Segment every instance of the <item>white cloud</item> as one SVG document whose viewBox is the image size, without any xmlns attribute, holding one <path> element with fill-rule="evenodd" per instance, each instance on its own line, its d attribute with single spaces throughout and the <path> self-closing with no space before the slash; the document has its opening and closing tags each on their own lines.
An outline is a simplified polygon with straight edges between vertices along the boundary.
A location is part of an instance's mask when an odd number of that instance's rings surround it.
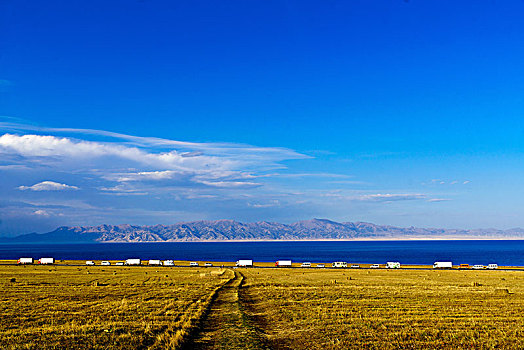
<svg viewBox="0 0 524 350">
<path fill-rule="evenodd" d="M 209 186 L 221 188 L 241 188 L 258 187 L 263 185 L 260 183 L 251 182 L 231 181 L 198 181 L 202 184 Z"/>
<path fill-rule="evenodd" d="M 211 155 L 223 157 L 239 157 L 252 162 L 267 161 L 277 162 L 288 159 L 306 159 L 311 157 L 286 148 L 278 147 L 259 147 L 250 145 L 234 143 L 201 143 L 181 141 L 151 137 L 142 137 L 101 130 L 66 128 L 50 128 L 12 122 L 0 122 L 0 129 L 8 130 L 17 133 L 30 131 L 35 132 L 51 134 L 77 134 L 85 136 L 91 136 L 111 138 L 117 140 L 117 143 L 123 143 L 122 141 L 140 148 L 172 148 L 180 151 L 180 156 L 186 158 L 198 157 L 202 155 Z"/>
<path fill-rule="evenodd" d="M 141 172 L 131 173 L 119 174 L 115 177 L 113 176 L 114 179 L 119 182 L 126 182 L 148 180 L 164 180 L 173 179 L 177 175 L 183 174 L 182 173 L 170 170 L 166 170 L 164 171 L 157 171 Z"/>
<path fill-rule="evenodd" d="M 367 195 L 362 195 L 356 198 L 359 200 L 366 201 L 397 201 L 410 200 L 425 199 L 427 195 L 421 194 L 365 194 Z"/>
<path fill-rule="evenodd" d="M 254 208 L 265 208 L 276 207 L 280 206 L 280 202 L 278 200 L 274 200 L 269 203 L 262 204 L 260 203 L 248 203 L 248 206 Z"/>
<path fill-rule="evenodd" d="M 233 144 L 213 144 L 191 143 L 157 139 L 139 138 L 123 135 L 119 135 L 143 142 L 140 147 L 120 142 L 105 142 L 81 140 L 65 137 L 29 134 L 23 135 L 5 134 L 0 137 L 0 153 L 15 160 L 10 163 L 28 164 L 32 162 L 40 166 L 46 166 L 62 170 L 77 171 L 82 168 L 101 169 L 101 175 L 107 179 L 122 182 L 130 181 L 161 180 L 176 178 L 177 176 L 194 177 L 194 182 L 205 183 L 203 181 L 222 180 L 208 185 L 219 187 L 232 187 L 239 184 L 226 184 L 220 183 L 227 180 L 254 178 L 265 175 L 260 172 L 284 167 L 280 162 L 286 160 L 308 158 L 306 156 L 291 150 L 280 148 L 267 148 Z M 117 168 L 122 166 L 139 170 L 127 173 L 118 172 Z M 167 149 L 179 145 L 180 149 Z M 162 145 L 162 149 L 158 149 L 158 144 Z"/>
<path fill-rule="evenodd" d="M 39 183 L 38 183 L 31 186 L 20 186 L 17 188 L 21 190 L 42 191 L 53 191 L 74 190 L 78 190 L 79 188 L 75 186 L 68 185 L 55 182 L 51 181 L 44 181 Z"/>
<path fill-rule="evenodd" d="M 106 193 L 111 193 L 117 195 L 146 195 L 149 193 L 139 190 L 140 189 L 131 188 L 125 185 L 126 184 L 121 184 L 111 187 L 100 187 L 99 190 Z"/>
<path fill-rule="evenodd" d="M 467 180 L 463 182 L 464 185 L 468 184 L 472 181 Z"/>
<path fill-rule="evenodd" d="M 427 202 L 438 202 L 451 201 L 451 199 L 441 198 L 431 198 L 433 199 L 428 199 Z"/>
<path fill-rule="evenodd" d="M 46 211 L 44 210 L 37 210 L 33 212 L 35 213 L 34 214 L 39 216 L 48 217 L 51 215 Z"/>
</svg>

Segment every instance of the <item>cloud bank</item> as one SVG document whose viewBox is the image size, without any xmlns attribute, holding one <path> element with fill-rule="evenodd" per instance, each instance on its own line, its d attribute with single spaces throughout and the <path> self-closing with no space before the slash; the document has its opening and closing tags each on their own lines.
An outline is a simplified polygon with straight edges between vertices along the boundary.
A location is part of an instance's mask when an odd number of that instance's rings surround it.
<svg viewBox="0 0 524 350">
<path fill-rule="evenodd" d="M 317 168 L 314 158 L 298 151 L 281 147 L 267 147 L 230 143 L 197 143 L 149 137 L 141 137 L 99 130 L 37 127 L 33 125 L 0 121 L 0 169 L 1 181 L 0 188 L 4 195 L 0 202 L 0 230 L 8 225 L 18 232 L 43 231 L 62 225 L 91 225 L 104 223 L 169 224 L 178 221 L 231 218 L 243 221 L 271 220 L 288 222 L 322 216 L 349 220 L 355 210 L 368 211 L 373 207 L 391 207 L 412 201 L 431 203 L 445 200 L 443 196 L 436 197 L 422 193 L 373 190 L 367 179 L 354 179 L 350 174 L 310 171 Z"/>
<path fill-rule="evenodd" d="M 79 188 L 75 186 L 69 185 L 64 184 L 51 181 L 45 181 L 38 183 L 31 186 L 19 186 L 18 189 L 23 191 L 27 190 L 36 191 L 55 191 L 74 190 L 78 190 Z"/>
</svg>

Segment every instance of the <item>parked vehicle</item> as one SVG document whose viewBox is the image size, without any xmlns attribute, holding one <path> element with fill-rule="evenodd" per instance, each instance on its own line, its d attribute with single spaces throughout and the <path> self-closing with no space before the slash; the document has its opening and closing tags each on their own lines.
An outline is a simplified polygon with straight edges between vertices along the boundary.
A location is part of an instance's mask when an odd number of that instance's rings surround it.
<svg viewBox="0 0 524 350">
<path fill-rule="evenodd" d="M 492 263 L 488 265 L 487 268 L 488 269 L 498 269 L 498 264 L 496 264 Z"/>
<path fill-rule="evenodd" d="M 361 267 L 357 264 L 353 264 L 352 266 L 351 264 L 351 268 L 359 268 Z"/>
<path fill-rule="evenodd" d="M 198 262 L 190 262 L 190 267 L 198 267 L 199 266 Z"/>
<path fill-rule="evenodd" d="M 460 264 L 459 267 L 459 269 L 468 269 L 470 268 L 469 264 Z"/>
<path fill-rule="evenodd" d="M 172 260 L 165 260 L 163 263 L 164 266 L 174 266 L 174 261 Z"/>
<path fill-rule="evenodd" d="M 316 267 L 319 268 L 325 268 L 325 264 L 317 264 Z"/>
<path fill-rule="evenodd" d="M 473 265 L 472 269 L 484 269 L 485 267 L 484 265 L 476 264 L 477 265 Z"/>
<path fill-rule="evenodd" d="M 126 264 L 123 262 L 116 262 L 115 265 L 118 266 L 123 266 Z"/>
<path fill-rule="evenodd" d="M 90 266 L 94 266 L 95 265 L 94 261 L 86 261 L 86 265 Z"/>
<path fill-rule="evenodd" d="M 386 264 L 386 268 L 393 269 L 399 269 L 401 267 L 400 262 L 387 262 Z"/>
<path fill-rule="evenodd" d="M 141 265 L 141 260 L 139 259 L 128 259 L 125 261 L 125 265 Z"/>
<path fill-rule="evenodd" d="M 312 266 L 310 262 L 303 262 L 301 265 L 302 268 L 308 268 Z"/>
<path fill-rule="evenodd" d="M 211 267 L 214 265 L 211 263 L 207 262 L 207 264 L 206 262 L 204 266 L 207 267 Z"/>
<path fill-rule="evenodd" d="M 290 260 L 277 260 L 275 264 L 276 267 L 291 267 L 292 265 L 292 261 Z"/>
<path fill-rule="evenodd" d="M 253 260 L 247 259 L 241 259 L 236 262 L 236 266 L 239 267 L 252 267 L 253 265 Z"/>
<path fill-rule="evenodd" d="M 19 264 L 33 264 L 33 258 L 19 258 L 17 262 Z"/>
<path fill-rule="evenodd" d="M 380 268 L 380 265 L 378 264 L 373 264 L 369 267 L 373 269 Z"/>
<path fill-rule="evenodd" d="M 434 269 L 451 269 L 452 267 L 452 262 L 447 262 L 449 261 L 444 262 L 442 261 L 438 261 L 434 263 L 433 266 Z"/>
<path fill-rule="evenodd" d="M 162 264 L 161 260 L 151 259 L 153 260 L 149 260 L 148 263 L 148 265 L 161 266 Z"/>
<path fill-rule="evenodd" d="M 101 264 L 103 266 L 109 266 L 112 264 L 108 261 L 102 261 Z"/>
<path fill-rule="evenodd" d="M 333 268 L 347 268 L 347 262 L 343 262 L 339 261 L 337 262 L 333 262 L 332 265 Z"/>
<path fill-rule="evenodd" d="M 54 264 L 55 261 L 54 258 L 40 258 L 38 261 L 39 264 L 45 265 L 50 264 Z"/>
</svg>

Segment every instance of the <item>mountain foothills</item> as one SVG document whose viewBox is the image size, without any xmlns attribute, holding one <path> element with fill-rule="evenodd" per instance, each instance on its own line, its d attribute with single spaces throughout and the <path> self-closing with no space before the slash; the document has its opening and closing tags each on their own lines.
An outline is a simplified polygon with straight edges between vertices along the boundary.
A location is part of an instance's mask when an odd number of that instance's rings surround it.
<svg viewBox="0 0 524 350">
<path fill-rule="evenodd" d="M 52 232 L 40 234 L 34 233 L 3 239 L 4 242 L 17 243 L 73 243 L 158 242 L 260 240 L 344 240 L 367 239 L 414 239 L 499 238 L 524 238 L 524 230 L 519 228 L 507 230 L 485 229 L 466 230 L 454 229 L 422 228 L 409 227 L 405 228 L 361 222 L 345 222 L 341 223 L 323 219 L 315 219 L 289 224 L 266 222 L 244 223 L 231 220 L 203 221 L 186 222 L 169 225 L 140 226 L 124 224 L 120 225 L 106 225 L 83 227 L 61 227 Z"/>
</svg>

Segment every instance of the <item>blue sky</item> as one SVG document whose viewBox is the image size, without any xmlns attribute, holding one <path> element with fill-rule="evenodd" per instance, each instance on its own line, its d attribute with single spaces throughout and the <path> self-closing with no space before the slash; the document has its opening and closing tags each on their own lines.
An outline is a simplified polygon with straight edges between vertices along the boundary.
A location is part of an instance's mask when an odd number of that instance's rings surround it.
<svg viewBox="0 0 524 350">
<path fill-rule="evenodd" d="M 383 224 L 465 228 L 488 227 L 507 228 L 524 225 L 522 216 L 524 188 L 522 155 L 524 122 L 524 1 L 187 1 L 5 1 L 0 2 L 0 235 L 37 231 L 42 233 L 59 225 L 89 225 L 105 223 L 149 224 L 208 219 L 264 220 L 286 222 L 319 217 L 342 221 L 368 221 Z"/>
</svg>

